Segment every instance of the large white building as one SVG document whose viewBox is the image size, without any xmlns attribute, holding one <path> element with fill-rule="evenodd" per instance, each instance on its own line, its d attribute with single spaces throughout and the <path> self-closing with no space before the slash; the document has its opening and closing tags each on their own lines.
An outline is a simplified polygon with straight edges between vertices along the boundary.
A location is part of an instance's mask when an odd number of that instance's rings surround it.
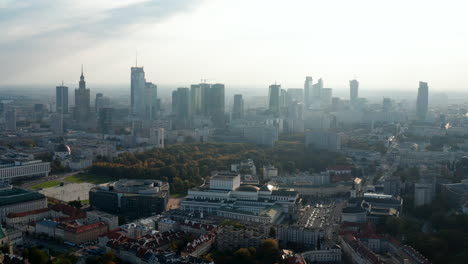
<svg viewBox="0 0 468 264">
<path fill-rule="evenodd" d="M 50 169 L 50 162 L 43 162 L 40 160 L 34 160 L 30 161 L 17 161 L 8 164 L 0 165 L 0 181 L 9 181 L 14 178 L 21 177 L 27 177 L 39 175 L 43 175 L 48 176 Z"/>
<path fill-rule="evenodd" d="M 219 172 L 211 178 L 209 185 L 203 186 L 198 188 L 190 189 L 186 199 L 181 202 L 181 210 L 212 214 L 242 221 L 264 223 L 273 223 L 280 219 L 282 213 L 294 213 L 296 210 L 296 203 L 298 200 L 298 196 L 297 192 L 288 190 L 277 190 L 273 185 L 265 185 L 260 188 L 253 185 L 240 185 L 240 174 L 229 172 Z"/>
<path fill-rule="evenodd" d="M 341 149 L 341 136 L 339 133 L 322 131 L 313 131 L 311 132 L 307 132 L 305 136 L 305 142 L 306 146 L 312 145 L 315 148 L 319 149 L 323 149 L 333 151 L 337 151 Z"/>
</svg>

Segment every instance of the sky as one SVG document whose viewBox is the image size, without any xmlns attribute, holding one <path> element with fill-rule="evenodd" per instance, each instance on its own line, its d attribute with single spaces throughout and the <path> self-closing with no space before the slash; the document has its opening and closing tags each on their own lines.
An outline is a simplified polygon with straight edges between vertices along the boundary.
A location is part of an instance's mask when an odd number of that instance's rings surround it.
<svg viewBox="0 0 468 264">
<path fill-rule="evenodd" d="M 77 86 L 82 63 L 89 86 L 96 87 L 103 85 L 125 85 L 130 83 L 130 67 L 135 65 L 138 56 L 138 66 L 144 66 L 147 80 L 157 84 L 176 87 L 187 86 L 205 79 L 209 82 L 225 83 L 227 87 L 246 87 L 254 89 L 263 89 L 276 82 L 287 88 L 303 87 L 305 75 L 324 79 L 325 87 L 338 88 L 348 87 L 349 79 L 357 78 L 366 89 L 417 89 L 419 80 L 428 81 L 430 89 L 441 91 L 468 89 L 468 4 L 463 1 L 400 0 L 386 1 L 364 0 L 291 0 L 287 1 L 267 0 L 28 0 L 0 0 L 0 85 L 24 85 L 29 84 L 56 85 L 62 82 L 71 87 Z"/>
</svg>

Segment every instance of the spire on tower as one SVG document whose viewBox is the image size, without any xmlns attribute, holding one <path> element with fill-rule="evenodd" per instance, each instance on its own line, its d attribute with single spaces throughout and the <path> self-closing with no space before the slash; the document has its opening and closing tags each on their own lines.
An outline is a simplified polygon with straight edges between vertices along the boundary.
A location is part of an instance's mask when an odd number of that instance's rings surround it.
<svg viewBox="0 0 468 264">
<path fill-rule="evenodd" d="M 84 77 L 83 72 L 83 63 L 81 66 L 81 77 Z"/>
</svg>

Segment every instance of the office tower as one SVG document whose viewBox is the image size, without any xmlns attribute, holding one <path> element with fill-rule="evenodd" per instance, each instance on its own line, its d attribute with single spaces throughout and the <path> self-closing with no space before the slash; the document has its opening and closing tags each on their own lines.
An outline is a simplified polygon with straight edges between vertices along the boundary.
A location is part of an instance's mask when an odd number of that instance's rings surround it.
<svg viewBox="0 0 468 264">
<path fill-rule="evenodd" d="M 234 101 L 232 115 L 232 119 L 242 119 L 244 116 L 244 101 L 241 94 L 237 94 L 235 95 L 234 96 Z"/>
<path fill-rule="evenodd" d="M 349 81 L 350 85 L 350 103 L 353 105 L 355 105 L 357 101 L 358 97 L 359 82 L 358 81 L 354 79 Z"/>
<path fill-rule="evenodd" d="M 190 92 L 189 88 L 178 88 L 177 90 L 173 91 L 172 96 L 172 111 L 174 115 L 178 118 L 183 119 L 188 119 L 190 115 Z"/>
<path fill-rule="evenodd" d="M 141 118 L 144 114 L 145 110 L 145 99 L 144 101 L 146 83 L 144 70 L 143 67 L 131 67 L 131 115 Z"/>
<path fill-rule="evenodd" d="M 299 102 L 295 101 L 287 106 L 287 118 L 293 120 L 302 120 L 303 118 L 303 104 Z"/>
<path fill-rule="evenodd" d="M 64 86 L 63 87 L 63 82 L 62 85 L 56 87 L 56 111 L 57 113 L 66 114 L 68 113 L 68 87 Z"/>
<path fill-rule="evenodd" d="M 202 90 L 202 86 L 199 84 L 193 84 L 190 89 L 192 112 L 193 114 L 200 115 L 204 113 L 203 110 L 203 103 L 204 103 Z"/>
<path fill-rule="evenodd" d="M 15 108 L 11 108 L 5 111 L 5 125 L 6 131 L 13 132 L 15 132 L 17 128 L 16 127 L 16 110 Z"/>
<path fill-rule="evenodd" d="M 75 90 L 75 105 L 74 112 L 75 120 L 82 122 L 87 120 L 89 116 L 90 110 L 90 89 L 87 89 L 85 79 L 83 73 L 83 67 L 81 70 L 81 74 L 79 84 L 79 88 Z"/>
<path fill-rule="evenodd" d="M 143 118 L 150 120 L 155 119 L 158 109 L 157 86 L 154 84 L 150 82 L 146 82 L 145 85 L 145 89 L 144 108 L 145 110 Z"/>
<path fill-rule="evenodd" d="M 383 101 L 382 108 L 383 112 L 387 112 L 391 111 L 392 107 L 392 102 L 390 98 L 384 98 Z"/>
<path fill-rule="evenodd" d="M 421 120 L 425 120 L 427 115 L 428 109 L 428 84 L 425 82 L 419 82 L 419 86 L 418 91 L 416 106 L 416 113 L 417 117 Z"/>
<path fill-rule="evenodd" d="M 269 103 L 268 108 L 270 112 L 276 115 L 279 115 L 280 113 L 280 101 L 281 85 L 274 84 L 269 86 L 269 97 L 268 101 Z"/>
<path fill-rule="evenodd" d="M 312 87 L 311 98 L 310 103 L 314 103 L 316 104 L 320 102 L 321 95 L 323 87 L 323 80 L 320 78 L 317 83 L 312 85 Z"/>
<path fill-rule="evenodd" d="M 164 137 L 165 133 L 164 128 L 152 127 L 150 130 L 150 144 L 157 148 L 164 148 Z"/>
<path fill-rule="evenodd" d="M 306 107 L 308 107 L 311 103 L 311 98 L 312 90 L 313 80 L 311 76 L 306 76 L 305 82 L 304 85 L 304 102 Z"/>
<path fill-rule="evenodd" d="M 53 134 L 59 136 L 63 135 L 64 130 L 63 123 L 63 114 L 59 113 L 54 113 L 51 117 L 51 129 Z"/>
<path fill-rule="evenodd" d="M 98 117 L 99 123 L 99 128 L 102 134 L 112 134 L 113 130 L 113 125 L 112 118 L 114 110 L 114 108 L 105 107 L 99 109 L 99 119 Z"/>
<path fill-rule="evenodd" d="M 331 105 L 332 101 L 332 92 L 333 92 L 332 88 L 323 88 L 322 90 L 321 88 L 321 93 L 320 97 L 322 105 L 329 106 L 327 105 Z"/>
<path fill-rule="evenodd" d="M 209 102 L 209 89 L 211 88 L 211 84 L 204 83 L 200 83 L 201 95 L 201 114 L 208 116 L 209 114 L 209 104 L 212 102 Z"/>
<path fill-rule="evenodd" d="M 299 102 L 303 103 L 304 101 L 304 89 L 298 88 L 289 88 L 287 91 L 286 104 L 288 105 L 294 102 Z"/>
<path fill-rule="evenodd" d="M 225 88 L 224 84 L 213 84 L 209 90 L 208 95 L 209 101 L 207 105 L 210 116 L 215 116 L 224 115 L 225 107 Z"/>
<path fill-rule="evenodd" d="M 110 107 L 110 100 L 107 96 L 106 98 L 102 93 L 98 93 L 96 94 L 95 103 L 95 111 L 97 114 L 98 117 L 99 115 L 99 113 L 100 109 L 108 107 Z"/>
</svg>

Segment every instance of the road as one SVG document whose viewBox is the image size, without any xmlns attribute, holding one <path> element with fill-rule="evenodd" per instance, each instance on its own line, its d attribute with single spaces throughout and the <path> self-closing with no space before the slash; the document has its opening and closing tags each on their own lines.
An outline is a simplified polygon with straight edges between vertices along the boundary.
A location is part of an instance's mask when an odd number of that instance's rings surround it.
<svg viewBox="0 0 468 264">
<path fill-rule="evenodd" d="M 55 180 L 65 183 L 71 183 L 63 179 L 69 176 L 75 175 L 82 172 L 83 171 L 76 171 L 74 172 L 64 173 L 60 174 L 56 174 L 50 175 L 46 177 L 42 177 L 34 180 L 23 183 L 17 186 L 17 187 L 21 188 L 26 189 L 30 188 L 32 186 L 43 183 L 48 181 Z"/>
</svg>

